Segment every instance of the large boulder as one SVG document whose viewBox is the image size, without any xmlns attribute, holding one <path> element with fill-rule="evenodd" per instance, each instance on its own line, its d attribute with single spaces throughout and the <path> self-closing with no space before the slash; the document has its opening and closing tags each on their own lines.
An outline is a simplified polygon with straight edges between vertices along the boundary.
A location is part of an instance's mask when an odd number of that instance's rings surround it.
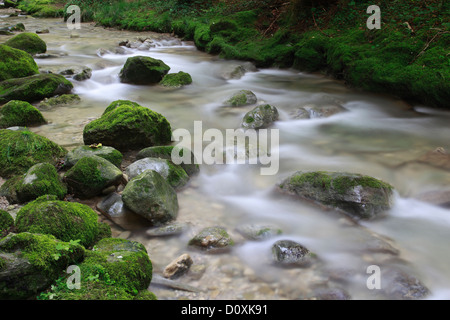
<svg viewBox="0 0 450 320">
<path fill-rule="evenodd" d="M 241 125 L 242 127 L 248 129 L 256 129 L 265 128 L 271 125 L 274 121 L 278 120 L 279 114 L 277 108 L 268 104 L 262 105 L 256 107 L 244 115 Z"/>
<path fill-rule="evenodd" d="M 154 145 L 162 145 L 170 143 L 172 134 L 170 124 L 165 117 L 158 113 L 130 101 L 120 101 L 118 102 L 113 102 L 105 111 L 101 117 L 86 125 L 83 131 L 83 138 L 86 145 L 97 143 L 104 145 L 111 146 L 120 150 L 139 149 Z"/>
<path fill-rule="evenodd" d="M 27 172 L 27 173 L 17 178 L 12 178 L 0 187 L 0 195 L 6 197 L 10 203 L 24 203 L 35 199 L 44 195 L 54 195 L 59 199 L 63 199 L 67 192 L 67 188 L 61 180 L 55 167 L 48 163 L 40 163 L 31 167 Z"/>
<path fill-rule="evenodd" d="M 122 193 L 122 199 L 125 205 L 131 210 L 147 219 L 154 225 L 161 225 L 174 219 L 177 217 L 179 208 L 177 195 L 175 191 L 165 179 L 158 173 L 152 170 L 148 170 L 129 181 Z"/>
<path fill-rule="evenodd" d="M 153 170 L 157 172 L 175 189 L 181 188 L 186 185 L 189 180 L 189 177 L 182 167 L 174 164 L 169 160 L 149 157 L 138 160 L 129 165 L 125 170 L 125 172 L 130 179 L 134 178 L 147 170 Z"/>
<path fill-rule="evenodd" d="M 195 157 L 192 151 L 187 148 L 183 148 L 176 146 L 154 146 L 152 147 L 144 148 L 136 154 L 136 159 L 138 160 L 149 157 L 154 158 L 158 158 L 170 160 L 172 161 L 172 153 L 177 155 L 183 159 L 184 152 L 188 152 L 190 155 L 190 160 L 188 164 L 183 162 L 179 164 L 186 172 L 190 176 L 191 176 L 199 172 L 199 165 L 195 162 Z"/>
<path fill-rule="evenodd" d="M 0 81 L 2 81 L 13 78 L 17 78 L 29 76 L 34 75 L 39 73 L 38 67 L 31 55 L 24 51 L 0 44 L 0 54 L 1 58 L 0 69 Z"/>
<path fill-rule="evenodd" d="M 68 152 L 65 158 L 64 168 L 69 168 L 73 167 L 81 158 L 94 155 L 103 158 L 107 160 L 119 168 L 123 160 L 123 156 L 121 152 L 116 149 L 112 147 L 106 146 L 88 146 L 80 146 Z"/>
<path fill-rule="evenodd" d="M 68 266 L 78 263 L 83 260 L 85 251 L 83 247 L 75 242 L 61 242 L 51 235 L 27 233 L 12 233 L 0 240 L 0 299 L 4 300 L 9 299 L 24 299 L 35 298 L 39 292 L 46 289 L 64 273 Z"/>
<path fill-rule="evenodd" d="M 67 151 L 59 145 L 44 137 L 31 132 L 27 130 L 21 131 L 15 131 L 4 129 L 0 131 L 0 176 L 7 178 L 12 176 L 25 173 L 29 168 L 38 163 L 43 163 L 47 162 L 55 166 L 65 155 Z"/>
<path fill-rule="evenodd" d="M 16 100 L 13 100 L 0 107 L 0 128 L 5 128 L 17 126 L 22 126 L 27 127 L 37 125 L 45 124 L 46 121 L 40 111 L 28 102 Z"/>
<path fill-rule="evenodd" d="M 11 79 L 0 82 L 0 104 L 5 103 L 11 100 L 20 100 L 30 102 L 38 101 L 57 95 L 66 94 L 71 92 L 73 88 L 72 83 L 61 75 L 51 74 L 39 74 L 31 76 Z"/>
<path fill-rule="evenodd" d="M 149 57 L 141 56 L 137 56 L 128 58 L 119 75 L 121 82 L 125 83 L 136 84 L 155 84 L 160 82 L 163 78 L 169 71 L 170 67 L 166 65 L 163 61 Z"/>
<path fill-rule="evenodd" d="M 393 187 L 389 184 L 372 177 L 358 174 L 338 172 L 304 172 L 298 171 L 279 184 L 279 189 L 304 199 L 311 200 L 327 207 L 339 210 L 356 219 L 370 219 L 383 214 L 387 210 L 391 208 L 393 199 Z"/>
<path fill-rule="evenodd" d="M 64 180 L 67 184 L 70 192 L 76 196 L 84 199 L 96 196 L 97 195 L 110 186 L 117 185 L 121 182 L 123 175 L 122 171 L 106 159 L 93 155 L 91 156 L 83 157 L 69 170 L 64 174 Z"/>
<path fill-rule="evenodd" d="M 80 203 L 57 200 L 55 196 L 42 196 L 22 207 L 18 212 L 16 218 L 16 227 L 19 232 L 26 232 L 46 234 L 50 234 L 63 241 L 79 241 L 81 245 L 88 247 L 94 244 L 99 233 L 99 225 L 97 213 L 88 206 Z"/>
<path fill-rule="evenodd" d="M 47 45 L 37 34 L 33 33 L 21 33 L 11 38 L 7 41 L 4 44 L 14 48 L 22 50 L 31 54 L 45 53 L 47 50 Z"/>
</svg>

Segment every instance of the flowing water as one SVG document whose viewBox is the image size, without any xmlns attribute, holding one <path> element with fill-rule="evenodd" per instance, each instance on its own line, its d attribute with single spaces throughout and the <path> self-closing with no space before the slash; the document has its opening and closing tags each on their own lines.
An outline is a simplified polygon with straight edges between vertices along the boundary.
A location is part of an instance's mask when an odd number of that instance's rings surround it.
<svg viewBox="0 0 450 320">
<path fill-rule="evenodd" d="M 41 35 L 48 45 L 48 52 L 58 56 L 36 60 L 42 71 L 86 66 L 94 70 L 91 79 L 80 82 L 73 80 L 74 90 L 82 99 L 79 104 L 42 111 L 49 124 L 32 129 L 69 149 L 83 144 L 82 133 L 85 124 L 101 115 L 110 102 L 119 99 L 131 100 L 162 114 L 169 120 L 173 129 L 184 128 L 193 133 L 194 121 L 202 121 L 203 129 L 216 128 L 221 130 L 238 128 L 243 115 L 253 107 L 224 108 L 222 102 L 237 90 L 246 89 L 255 92 L 259 103 L 268 103 L 278 108 L 281 118 L 272 126 L 280 132 L 279 169 L 275 175 L 261 175 L 259 165 L 200 165 L 200 174 L 192 179 L 188 187 L 178 192 L 180 209 L 177 221 L 189 223 L 190 229 L 179 237 L 148 237 L 144 229 L 126 233 L 129 239 L 140 241 L 147 247 L 156 274 L 161 274 L 166 265 L 183 253 L 189 253 L 195 262 L 191 270 L 201 270 L 176 280 L 200 288 L 202 292 L 190 292 L 151 284 L 150 288 L 161 299 L 302 299 L 311 297 L 318 288 L 342 287 L 355 299 L 377 299 L 376 290 L 369 290 L 366 285 L 368 265 L 397 266 L 415 276 L 431 290 L 430 299 L 450 299 L 450 256 L 448 248 L 450 237 L 450 210 L 416 199 L 421 193 L 448 190 L 450 183 L 450 170 L 418 161 L 421 156 L 439 147 L 450 149 L 450 113 L 421 106 L 410 107 L 405 103 L 393 98 L 361 92 L 347 88 L 342 83 L 320 75 L 307 74 L 293 70 L 264 69 L 247 71 L 240 79 L 224 79 L 223 74 L 244 62 L 223 60 L 199 51 L 190 42 L 183 42 L 168 35 L 111 30 L 83 23 L 81 29 L 72 31 L 60 19 L 38 19 L 22 16 L 11 18 L 3 16 L 1 23 L 11 25 L 22 21 L 29 32 L 48 27 L 51 33 Z M 297 170 L 347 171 L 369 175 L 391 183 L 396 189 L 396 202 L 386 217 L 354 226 L 334 214 L 277 193 L 275 185 Z M 159 86 L 138 86 L 120 83 L 118 73 L 129 56 L 145 55 L 162 60 L 171 67 L 171 72 L 185 71 L 192 75 L 193 84 L 173 90 Z M 320 262 L 308 268 L 280 268 L 271 261 L 271 246 L 278 239 L 290 239 L 301 243 L 316 254 Z M 224 226 L 236 242 L 229 252 L 214 254 L 197 251 L 186 244 L 202 228 L 216 225 Z M 348 111 L 326 118 L 295 120 L 289 115 L 299 107 L 307 104 L 343 106 Z M 235 229 L 244 224 L 270 224 L 282 229 L 282 234 L 263 241 L 245 240 Z M 384 237 L 399 251 L 398 255 L 366 251 L 368 235 L 372 232 Z M 126 48 L 116 54 L 119 41 L 152 38 L 157 46 L 146 51 Z M 98 54 L 100 47 L 110 51 L 102 55 Z"/>
</svg>

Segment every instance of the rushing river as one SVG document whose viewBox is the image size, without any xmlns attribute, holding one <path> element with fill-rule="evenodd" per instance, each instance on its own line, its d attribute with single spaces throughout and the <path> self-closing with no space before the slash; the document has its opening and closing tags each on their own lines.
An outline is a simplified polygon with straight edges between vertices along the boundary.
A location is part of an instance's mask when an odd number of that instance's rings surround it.
<svg viewBox="0 0 450 320">
<path fill-rule="evenodd" d="M 318 287 L 343 287 L 353 299 L 372 299 L 378 296 L 366 286 L 368 265 L 398 266 L 417 278 L 431 290 L 430 299 L 450 299 L 450 213 L 448 209 L 419 200 L 422 193 L 448 191 L 450 184 L 450 170 L 415 160 L 438 147 L 450 150 L 450 113 L 421 106 L 409 107 L 406 103 L 393 98 L 361 92 L 347 88 L 342 83 L 320 75 L 307 74 L 293 70 L 262 69 L 248 71 L 239 79 L 224 79 L 223 74 L 244 62 L 223 60 L 199 51 L 190 43 L 165 35 L 104 29 L 83 23 L 80 30 L 68 30 L 65 23 L 58 19 L 37 19 L 21 16 L 12 18 L 1 17 L 1 23 L 11 25 L 23 21 L 28 32 L 48 28 L 51 33 L 39 35 L 47 44 L 49 53 L 57 57 L 36 60 L 42 71 L 87 66 L 93 70 L 91 79 L 80 82 L 72 80 L 75 93 L 82 97 L 79 104 L 42 111 L 49 124 L 31 129 L 69 149 L 83 144 L 82 133 L 85 124 L 101 115 L 110 102 L 118 99 L 131 100 L 162 114 L 170 121 L 172 129 L 183 128 L 193 132 L 194 121 L 202 121 L 203 129 L 214 128 L 222 130 L 238 128 L 243 115 L 253 107 L 225 108 L 221 104 L 233 93 L 242 89 L 252 90 L 258 98 L 258 103 L 268 103 L 278 108 L 281 117 L 272 128 L 279 130 L 279 171 L 274 175 L 261 175 L 259 165 L 200 165 L 200 175 L 193 177 L 188 187 L 178 192 L 180 209 L 177 221 L 189 223 L 190 229 L 178 237 L 148 237 L 143 229 L 121 234 L 130 239 L 140 241 L 147 247 L 156 274 L 161 274 L 166 265 L 183 253 L 189 253 L 194 261 L 193 272 L 177 280 L 203 290 L 199 292 L 175 290 L 151 284 L 150 288 L 161 299 L 302 299 L 310 297 Z M 332 213 L 278 194 L 275 189 L 276 184 L 297 170 L 310 171 L 320 170 L 354 172 L 372 176 L 392 184 L 397 191 L 395 205 L 384 218 L 362 223 L 362 227 L 353 227 Z M 129 56 L 144 55 L 163 60 L 173 72 L 184 71 L 192 75 L 193 84 L 173 90 L 159 86 L 138 86 L 120 83 L 118 73 Z M 308 268 L 282 268 L 271 263 L 271 246 L 278 239 L 290 239 L 301 243 L 320 257 L 319 265 Z M 210 254 L 195 250 L 186 244 L 202 228 L 217 225 L 225 227 L 236 243 L 229 252 Z M 291 112 L 306 104 L 343 106 L 347 111 L 325 118 L 302 120 L 292 119 Z M 282 229 L 282 234 L 263 241 L 245 240 L 235 229 L 244 224 L 270 224 Z M 370 254 L 366 250 L 368 230 L 384 237 L 399 251 L 398 255 Z M 140 38 L 153 38 L 156 46 L 144 51 L 126 48 L 116 53 L 120 41 Z M 100 47 L 109 51 L 98 54 Z"/>
</svg>

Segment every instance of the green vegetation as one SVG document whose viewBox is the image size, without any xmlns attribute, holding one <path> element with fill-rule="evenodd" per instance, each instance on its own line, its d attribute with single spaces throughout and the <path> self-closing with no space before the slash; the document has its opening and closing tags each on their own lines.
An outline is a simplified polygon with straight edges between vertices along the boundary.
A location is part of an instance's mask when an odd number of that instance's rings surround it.
<svg viewBox="0 0 450 320">
<path fill-rule="evenodd" d="M 0 128 L 6 128 L 16 126 L 29 126 L 45 124 L 46 121 L 39 110 L 27 102 L 23 101 L 13 100 L 0 107 Z"/>
<path fill-rule="evenodd" d="M 14 225 L 14 218 L 7 212 L 3 210 L 0 210 L 0 238 L 4 237 Z M 1 267 L 0 265 L 0 269 L 1 271 Z M 0 262 L 1 264 L 1 260 Z"/>
<path fill-rule="evenodd" d="M 7 80 L 7 79 L 24 77 L 33 75 L 38 73 L 38 67 L 31 55 L 21 50 L 10 47 L 6 45 L 0 44 L 0 55 L 2 58 L 0 62 L 0 81 Z"/>
<path fill-rule="evenodd" d="M 62 1 L 54 0 L 19 0 L 18 7 L 20 9 L 35 17 L 62 17 L 64 14 L 64 4 Z"/>
<path fill-rule="evenodd" d="M 47 45 L 37 34 L 33 33 L 21 33 L 6 41 L 4 44 L 14 48 L 22 50 L 30 54 L 45 53 L 47 50 Z"/>
<path fill-rule="evenodd" d="M 107 6 L 103 1 L 81 0 L 72 0 L 66 3 L 79 5 L 82 10 L 82 18 L 86 21 L 95 21 L 103 26 L 142 31 L 172 32 L 186 39 L 194 40 L 199 49 L 226 58 L 252 61 L 258 67 L 293 67 L 305 71 L 326 73 L 344 81 L 349 85 L 375 92 L 392 94 L 404 99 L 419 102 L 438 107 L 448 106 L 450 87 L 450 60 L 448 50 L 450 39 L 450 3 L 440 0 L 429 0 L 417 2 L 402 0 L 392 2 L 384 0 L 370 1 L 355 1 L 341 0 L 316 2 L 303 0 L 279 1 L 246 1 L 242 0 L 226 1 L 206 0 L 202 1 L 154 0 L 139 0 L 135 1 L 111 0 Z M 365 24 L 370 15 L 366 11 L 369 5 L 378 5 L 381 10 L 381 29 L 369 30 Z"/>
<path fill-rule="evenodd" d="M 192 79 L 190 75 L 187 73 L 181 71 L 177 73 L 170 73 L 164 76 L 164 77 L 160 83 L 162 85 L 168 87 L 176 87 L 174 88 L 185 86 L 183 85 L 188 85 L 192 83 Z"/>
</svg>

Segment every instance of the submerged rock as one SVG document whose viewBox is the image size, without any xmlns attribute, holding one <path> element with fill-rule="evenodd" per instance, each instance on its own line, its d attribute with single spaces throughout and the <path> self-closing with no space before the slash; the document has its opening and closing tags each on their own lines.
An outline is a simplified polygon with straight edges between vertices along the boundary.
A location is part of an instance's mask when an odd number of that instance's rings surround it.
<svg viewBox="0 0 450 320">
<path fill-rule="evenodd" d="M 86 145 L 97 143 L 101 143 L 104 145 L 113 147 L 119 150 L 139 149 L 154 145 L 162 145 L 170 143 L 172 134 L 170 124 L 165 117 L 160 114 L 131 101 L 118 100 L 110 104 L 100 118 L 91 122 L 84 127 L 83 134 L 83 138 Z"/>
<path fill-rule="evenodd" d="M 252 225 L 247 225 L 239 226 L 236 230 L 246 238 L 250 240 L 263 240 L 282 234 L 282 230 L 274 226 L 269 225 L 265 225 L 251 224 Z"/>
<path fill-rule="evenodd" d="M 163 274 L 164 277 L 170 279 L 175 279 L 180 277 L 185 274 L 189 271 L 189 269 L 193 263 L 193 261 L 189 254 L 184 254 L 177 258 L 173 261 L 164 269 Z"/>
<path fill-rule="evenodd" d="M 269 127 L 273 122 L 277 121 L 279 116 L 277 108 L 268 104 L 262 105 L 256 107 L 245 115 L 241 124 L 241 126 L 247 129 L 257 129 Z"/>
<path fill-rule="evenodd" d="M 219 251 L 227 249 L 234 244 L 234 242 L 229 235 L 225 229 L 225 228 L 218 226 L 214 227 L 209 227 L 205 228 L 199 233 L 190 240 L 188 244 L 192 246 L 196 246 L 207 251 Z"/>
<path fill-rule="evenodd" d="M 313 105 L 306 105 L 295 110 L 291 112 L 291 117 L 294 119 L 307 119 L 324 118 L 329 117 L 333 115 L 347 111 L 346 109 L 341 106 L 337 105 L 325 105 L 321 106 Z"/>
<path fill-rule="evenodd" d="M 79 244 L 72 242 L 64 242 L 57 240 L 54 236 L 45 234 L 35 234 L 26 232 L 17 234 L 12 233 L 0 240 L 0 299 L 25 299 L 32 298 L 41 291 L 47 289 L 66 270 L 69 265 L 76 264 L 84 259 L 85 249 Z"/>
<path fill-rule="evenodd" d="M 123 174 L 121 170 L 107 160 L 101 157 L 94 155 L 93 155 L 80 158 L 71 169 L 65 173 L 64 180 L 67 184 L 70 192 L 71 192 L 76 196 L 82 198 L 89 198 L 101 194 L 103 190 L 111 186 L 117 185 L 121 182 Z"/>
<path fill-rule="evenodd" d="M 164 178 L 158 173 L 152 170 L 148 170 L 129 181 L 122 193 L 122 198 L 125 205 L 134 212 L 142 216 L 148 220 L 154 225 L 160 225 L 173 220 L 178 216 L 178 200 L 176 192 Z"/>
<path fill-rule="evenodd" d="M 72 91 L 73 87 L 72 83 L 60 75 L 52 74 L 37 74 L 30 76 L 11 79 L 0 82 L 0 104 L 13 100 L 20 100 L 30 102 L 38 101 L 58 95 L 70 93 Z"/>
<path fill-rule="evenodd" d="M 274 261 L 283 265 L 297 265 L 301 266 L 310 264 L 313 256 L 307 248 L 300 244 L 294 241 L 288 240 L 279 240 L 273 244 L 272 249 L 272 253 Z"/>
<path fill-rule="evenodd" d="M 26 127 L 44 124 L 47 123 L 40 111 L 28 102 L 16 100 L 13 100 L 0 107 L 0 128 L 6 128 L 16 126 L 22 126 Z"/>
<path fill-rule="evenodd" d="M 45 53 L 47 50 L 47 45 L 37 34 L 33 33 L 21 33 L 11 38 L 7 41 L 4 44 L 9 46 L 13 48 L 19 49 L 29 53 L 30 55 L 41 53 Z"/>
<path fill-rule="evenodd" d="M 44 100 L 40 102 L 39 107 L 39 108 L 44 109 L 49 109 L 57 106 L 68 105 L 73 105 L 78 104 L 81 100 L 81 98 L 76 94 L 62 94 L 62 95 L 49 98 L 45 98 Z"/>
<path fill-rule="evenodd" d="M 2 63 L 0 63 L 0 82 L 8 79 L 26 77 L 40 73 L 38 67 L 32 56 L 24 51 L 10 47 L 6 45 L 0 44 L 0 55 L 2 58 Z"/>
<path fill-rule="evenodd" d="M 81 71 L 81 72 L 74 75 L 73 78 L 74 80 L 79 81 L 83 81 L 91 78 L 92 74 L 92 69 L 88 68 L 86 68 Z"/>
<path fill-rule="evenodd" d="M 358 174 L 337 172 L 329 172 L 320 171 L 316 172 L 297 172 L 278 185 L 279 189 L 286 192 L 331 208 L 340 210 L 354 218 L 361 219 L 370 219 L 383 214 L 386 211 L 391 208 L 393 200 L 393 187 L 386 183 L 371 177 Z"/>
<path fill-rule="evenodd" d="M 255 94 L 252 91 L 248 90 L 240 90 L 232 95 L 229 99 L 224 102 L 224 106 L 229 106 L 236 107 L 249 105 L 256 104 L 257 102 L 257 98 Z"/>
<path fill-rule="evenodd" d="M 389 299 L 396 300 L 414 300 L 423 299 L 427 297 L 430 293 L 429 289 L 421 283 L 422 282 L 415 277 L 404 272 L 404 271 L 394 269 L 390 269 L 384 270 L 382 274 L 382 289 Z"/>
<path fill-rule="evenodd" d="M 153 228 L 146 230 L 146 235 L 150 237 L 157 237 L 174 236 L 179 235 L 186 231 L 187 227 L 188 228 L 187 224 L 183 223 L 173 222 L 159 227 Z"/>
<path fill-rule="evenodd" d="M 163 78 L 169 71 L 170 67 L 166 65 L 163 61 L 149 57 L 141 56 L 129 57 L 119 74 L 120 79 L 122 83 L 139 84 L 155 84 L 160 82 Z"/>
</svg>

